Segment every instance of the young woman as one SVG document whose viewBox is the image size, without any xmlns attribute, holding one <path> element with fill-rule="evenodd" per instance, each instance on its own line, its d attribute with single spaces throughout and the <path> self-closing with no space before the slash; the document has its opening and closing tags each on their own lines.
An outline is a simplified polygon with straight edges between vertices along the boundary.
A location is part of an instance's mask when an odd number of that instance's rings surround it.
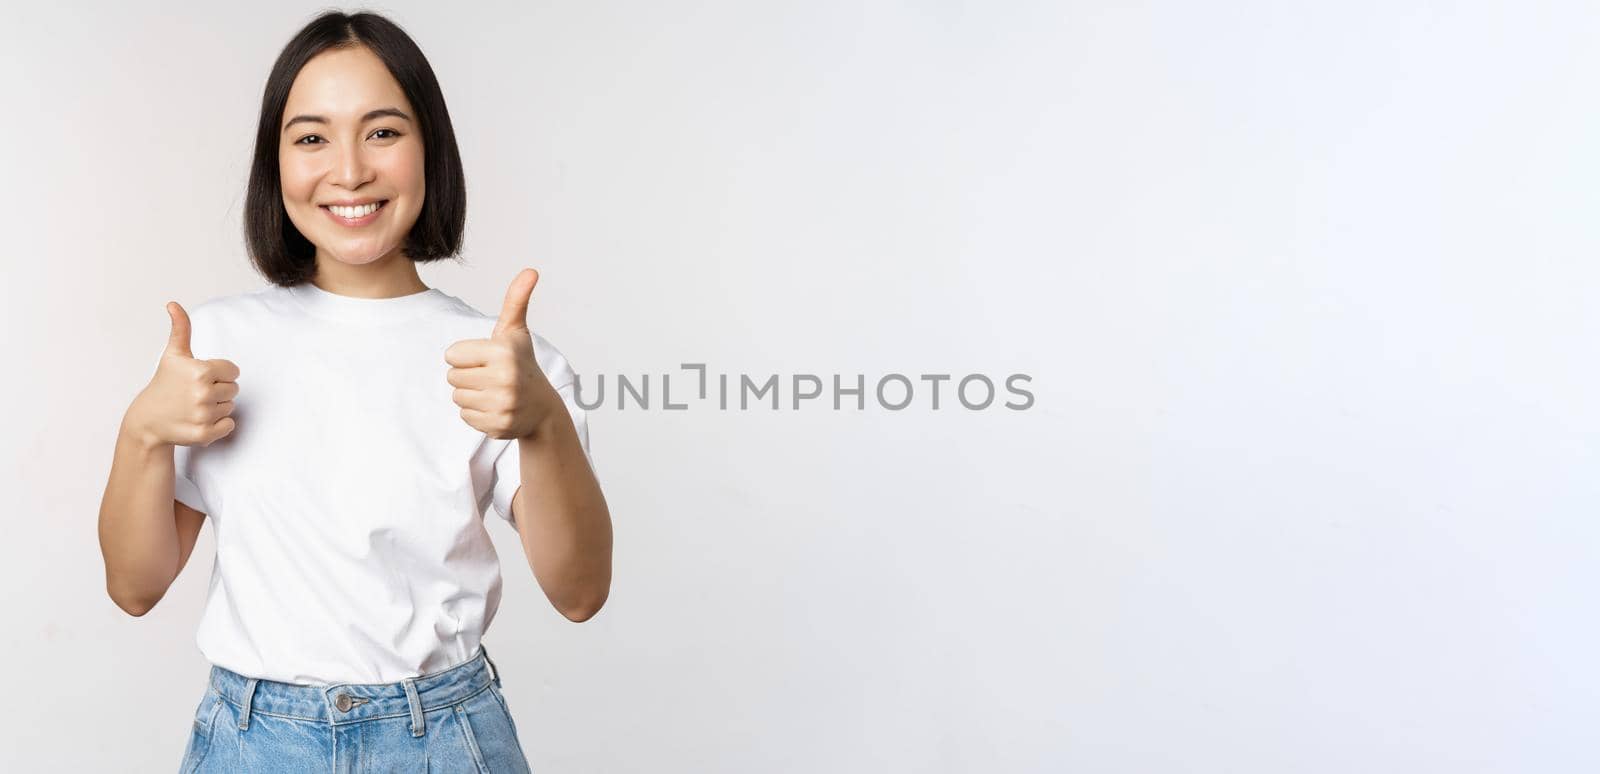
<svg viewBox="0 0 1600 774">
<path fill-rule="evenodd" d="M 196 644 L 213 667 L 194 719 L 182 771 L 528 771 L 497 671 L 480 641 L 499 605 L 501 581 L 497 556 L 481 518 L 489 506 L 516 529 L 539 584 L 556 609 L 575 622 L 594 616 L 609 594 L 612 539 L 610 517 L 589 457 L 585 412 L 576 404 L 574 371 L 558 349 L 526 327 L 527 304 L 539 275 L 524 269 L 511 283 L 497 318 L 421 282 L 415 264 L 458 255 L 465 214 L 463 174 L 449 116 L 433 71 L 415 43 L 395 24 L 375 15 L 328 13 L 312 21 L 281 52 L 266 83 L 244 218 L 250 260 L 270 283 L 260 290 L 212 299 L 188 312 L 170 302 L 171 334 L 155 375 L 126 411 L 99 518 L 109 595 L 127 612 L 141 616 L 160 600 L 187 561 L 206 517 L 214 524 L 217 551 Z"/>
</svg>

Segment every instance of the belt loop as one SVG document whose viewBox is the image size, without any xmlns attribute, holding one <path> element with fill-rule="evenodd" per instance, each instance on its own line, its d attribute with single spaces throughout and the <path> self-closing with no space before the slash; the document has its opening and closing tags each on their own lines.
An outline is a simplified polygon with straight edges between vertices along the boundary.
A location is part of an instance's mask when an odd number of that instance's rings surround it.
<svg viewBox="0 0 1600 774">
<path fill-rule="evenodd" d="M 247 730 L 251 713 L 251 707 L 254 693 L 259 681 L 259 678 L 248 678 L 243 692 L 242 707 L 239 725 L 239 730 Z"/>
<path fill-rule="evenodd" d="M 407 696 L 411 714 L 413 737 L 420 737 L 425 735 L 425 721 L 421 702 L 415 684 L 415 678 L 404 678 L 402 682 Z"/>
<path fill-rule="evenodd" d="M 482 651 L 491 679 L 496 686 L 501 686 L 501 681 L 498 675 L 498 671 L 488 653 L 487 648 L 480 643 L 480 648 Z"/>
</svg>

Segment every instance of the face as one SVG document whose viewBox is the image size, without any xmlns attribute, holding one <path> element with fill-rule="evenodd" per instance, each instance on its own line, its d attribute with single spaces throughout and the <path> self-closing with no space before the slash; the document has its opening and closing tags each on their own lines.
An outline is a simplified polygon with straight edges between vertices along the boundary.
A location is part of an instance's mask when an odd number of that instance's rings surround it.
<svg viewBox="0 0 1600 774">
<path fill-rule="evenodd" d="M 397 256 L 422 207 L 424 195 L 424 149 L 415 113 L 401 88 L 379 58 L 366 47 L 327 50 L 307 62 L 293 82 L 287 101 L 279 144 L 279 172 L 285 209 L 293 225 L 316 247 L 318 267 L 331 260 L 353 265 L 369 264 Z"/>
</svg>

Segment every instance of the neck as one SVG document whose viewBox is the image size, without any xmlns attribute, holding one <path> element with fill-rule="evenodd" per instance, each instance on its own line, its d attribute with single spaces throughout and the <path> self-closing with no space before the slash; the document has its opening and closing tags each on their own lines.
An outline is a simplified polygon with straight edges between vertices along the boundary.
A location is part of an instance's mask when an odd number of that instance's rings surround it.
<svg viewBox="0 0 1600 774">
<path fill-rule="evenodd" d="M 403 255 L 398 247 L 379 259 L 361 264 L 351 264 L 329 257 L 320 250 L 316 256 L 317 271 L 311 281 L 318 288 L 347 297 L 383 299 L 410 295 L 430 289 L 419 276 L 414 262 Z"/>
</svg>

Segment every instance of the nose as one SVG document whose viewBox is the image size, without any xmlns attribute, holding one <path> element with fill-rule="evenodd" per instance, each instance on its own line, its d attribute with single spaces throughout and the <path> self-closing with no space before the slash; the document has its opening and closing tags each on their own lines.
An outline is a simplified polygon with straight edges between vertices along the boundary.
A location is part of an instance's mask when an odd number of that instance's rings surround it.
<svg viewBox="0 0 1600 774">
<path fill-rule="evenodd" d="M 363 146 L 359 145 L 340 144 L 337 148 L 337 155 L 329 177 L 331 182 L 342 187 L 353 190 L 371 180 L 371 167 L 365 158 Z"/>
</svg>

